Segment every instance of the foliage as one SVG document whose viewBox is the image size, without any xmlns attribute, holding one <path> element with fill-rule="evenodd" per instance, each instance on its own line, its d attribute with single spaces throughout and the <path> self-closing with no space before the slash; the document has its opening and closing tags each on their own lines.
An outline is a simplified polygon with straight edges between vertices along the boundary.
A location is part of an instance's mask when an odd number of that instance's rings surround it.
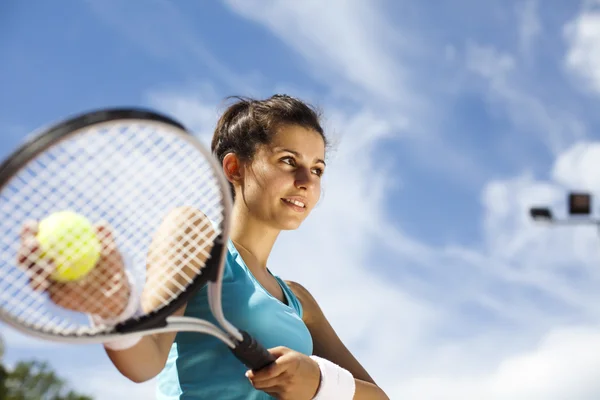
<svg viewBox="0 0 600 400">
<path fill-rule="evenodd" d="M 12 370 L 5 366 L 0 362 L 0 400 L 94 400 L 89 396 L 77 393 L 67 387 L 66 381 L 58 376 L 49 365 L 48 362 L 35 361 L 19 361 Z M 0 361 L 2 356 L 2 341 L 0 337 Z"/>
</svg>

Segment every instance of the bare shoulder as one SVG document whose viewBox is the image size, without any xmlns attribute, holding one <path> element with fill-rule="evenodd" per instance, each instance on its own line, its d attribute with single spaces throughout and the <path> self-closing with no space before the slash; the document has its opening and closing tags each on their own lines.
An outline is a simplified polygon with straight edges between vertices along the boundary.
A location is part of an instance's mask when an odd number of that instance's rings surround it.
<svg viewBox="0 0 600 400">
<path fill-rule="evenodd" d="M 286 283 L 294 293 L 297 297 L 311 297 L 312 299 L 312 295 L 309 292 L 304 286 L 299 283 L 295 282 L 296 281 L 285 280 Z"/>
<path fill-rule="evenodd" d="M 293 281 L 285 280 L 286 283 L 298 299 L 302 305 L 303 311 L 303 319 L 307 324 L 311 322 L 315 322 L 319 320 L 319 318 L 323 316 L 321 309 L 316 300 L 310 292 L 304 286 L 299 283 Z"/>
</svg>

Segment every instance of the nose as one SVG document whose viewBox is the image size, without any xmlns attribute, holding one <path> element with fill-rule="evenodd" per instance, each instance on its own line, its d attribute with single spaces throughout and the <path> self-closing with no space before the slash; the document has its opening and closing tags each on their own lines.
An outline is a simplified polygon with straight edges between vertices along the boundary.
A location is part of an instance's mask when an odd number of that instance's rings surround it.
<svg viewBox="0 0 600 400">
<path fill-rule="evenodd" d="M 309 168 L 299 168 L 296 170 L 295 183 L 296 188 L 309 190 L 315 187 L 317 182 L 317 177 L 311 172 Z"/>
</svg>

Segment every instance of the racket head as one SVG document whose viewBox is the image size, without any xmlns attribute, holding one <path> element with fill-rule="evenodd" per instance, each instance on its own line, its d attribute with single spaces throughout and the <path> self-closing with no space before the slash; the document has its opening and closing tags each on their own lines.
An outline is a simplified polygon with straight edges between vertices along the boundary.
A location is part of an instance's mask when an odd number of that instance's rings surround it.
<svg viewBox="0 0 600 400">
<path fill-rule="evenodd" d="M 132 108 L 113 108 L 93 111 L 75 116 L 37 132 L 0 165 L 0 319 L 18 329 L 41 337 L 75 341 L 80 338 L 98 337 L 100 342 L 103 335 L 142 330 L 163 326 L 167 317 L 180 307 L 205 284 L 219 280 L 222 275 L 231 206 L 230 189 L 215 158 L 183 125 L 167 116 L 146 109 Z M 196 220 L 184 221 L 178 232 L 195 232 L 191 240 L 202 235 L 202 246 L 196 246 L 193 253 L 186 253 L 190 257 L 198 257 L 204 260 L 201 265 L 197 263 L 195 272 L 184 271 L 183 262 L 174 265 L 172 253 L 169 260 L 153 259 L 156 264 L 171 262 L 153 281 L 155 285 L 175 281 L 176 285 L 148 294 L 152 307 L 146 309 L 144 313 L 119 324 L 93 324 L 86 313 L 59 306 L 50 298 L 49 291 L 34 291 L 30 281 L 39 278 L 18 265 L 22 227 L 29 220 L 39 221 L 53 213 L 68 210 L 84 216 L 92 223 L 105 222 L 110 228 L 114 242 L 122 255 L 125 266 L 139 288 L 147 287 L 150 278 L 145 267 L 150 258 L 149 249 L 158 228 L 162 226 L 175 209 L 197 210 Z M 80 292 L 79 297 L 83 302 L 106 301 L 105 297 L 94 299 L 95 293 Z M 85 282 L 85 278 L 69 286 L 75 290 Z M 53 288 L 61 285 L 52 283 Z"/>
</svg>

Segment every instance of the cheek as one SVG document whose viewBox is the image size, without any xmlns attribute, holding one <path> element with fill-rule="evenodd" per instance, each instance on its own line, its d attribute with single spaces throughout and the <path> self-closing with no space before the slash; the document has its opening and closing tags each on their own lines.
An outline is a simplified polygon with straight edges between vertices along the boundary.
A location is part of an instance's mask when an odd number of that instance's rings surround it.
<svg viewBox="0 0 600 400">
<path fill-rule="evenodd" d="M 260 200 L 277 195 L 281 195 L 282 190 L 285 188 L 287 176 L 279 171 L 267 168 L 263 168 L 259 169 L 257 168 L 252 175 L 252 178 L 248 181 L 246 186 L 249 192 L 252 193 L 252 197 Z"/>
<path fill-rule="evenodd" d="M 315 204 L 319 202 L 321 197 L 322 191 L 322 189 L 320 181 L 314 185 L 314 188 L 313 193 L 314 199 L 313 204 Z"/>
</svg>

